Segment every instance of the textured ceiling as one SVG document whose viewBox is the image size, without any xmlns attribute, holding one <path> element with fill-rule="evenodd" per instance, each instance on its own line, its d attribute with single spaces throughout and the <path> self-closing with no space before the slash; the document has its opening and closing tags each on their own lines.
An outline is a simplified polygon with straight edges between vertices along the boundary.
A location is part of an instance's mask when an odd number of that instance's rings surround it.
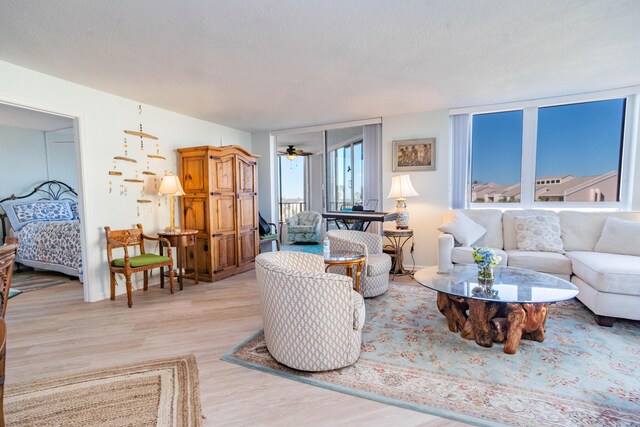
<svg viewBox="0 0 640 427">
<path fill-rule="evenodd" d="M 567 94 L 640 84 L 640 0 L 505 0 L 410 1 L 366 0 L 215 0 L 135 0 L 36 2 L 0 0 L 0 59 L 81 84 L 199 118 L 250 131 L 269 130 L 420 111 Z"/>
</svg>

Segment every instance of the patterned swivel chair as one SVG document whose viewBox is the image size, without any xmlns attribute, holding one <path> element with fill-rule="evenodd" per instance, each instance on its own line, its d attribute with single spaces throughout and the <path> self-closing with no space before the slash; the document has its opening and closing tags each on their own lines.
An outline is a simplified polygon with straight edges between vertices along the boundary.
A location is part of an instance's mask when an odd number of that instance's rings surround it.
<svg viewBox="0 0 640 427">
<path fill-rule="evenodd" d="M 360 356 L 361 332 L 365 317 L 365 309 L 363 297 L 352 289 L 353 283 L 352 279 L 343 275 L 326 273 L 322 256 L 305 253 L 284 251 L 263 253 L 256 257 L 256 272 L 260 295 L 265 339 L 268 350 L 277 361 L 292 368 L 303 371 L 325 371 L 352 365 Z"/>
<path fill-rule="evenodd" d="M 389 272 L 391 268 L 391 257 L 383 252 L 382 236 L 377 234 L 350 230 L 333 230 L 326 233 L 330 243 L 330 247 L 332 251 L 337 250 L 352 251 L 364 253 L 367 257 L 360 279 L 360 289 L 362 294 L 365 298 L 377 296 L 384 293 L 388 290 L 389 278 Z M 345 271 L 344 267 L 337 267 L 332 271 L 344 273 Z"/>
<path fill-rule="evenodd" d="M 288 240 L 293 243 L 302 242 L 313 242 L 317 243 L 321 242 L 322 215 L 320 213 L 313 211 L 303 211 L 287 219 Z"/>
</svg>

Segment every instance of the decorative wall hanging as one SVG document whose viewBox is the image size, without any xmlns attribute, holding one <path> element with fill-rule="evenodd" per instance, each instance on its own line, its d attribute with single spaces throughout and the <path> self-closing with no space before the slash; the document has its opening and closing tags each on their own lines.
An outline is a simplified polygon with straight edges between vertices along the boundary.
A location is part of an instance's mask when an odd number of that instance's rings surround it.
<svg viewBox="0 0 640 427">
<path fill-rule="evenodd" d="M 137 160 L 136 160 L 132 158 L 121 156 L 114 156 L 114 159 L 117 160 L 126 161 L 128 162 L 137 163 Z"/>
<path fill-rule="evenodd" d="M 144 151 L 144 139 L 146 138 L 154 140 L 158 140 L 158 138 L 154 136 L 143 131 L 142 118 L 141 119 L 142 113 L 142 107 L 143 106 L 139 105 L 139 114 L 140 116 L 139 131 L 125 130 L 124 129 L 125 134 L 136 136 L 140 137 L 140 143 L 141 151 Z"/>
<path fill-rule="evenodd" d="M 142 106 L 138 105 L 139 124 L 137 130 L 125 129 L 121 147 L 113 158 L 113 170 L 109 170 L 108 192 L 115 195 L 116 193 L 125 198 L 129 195 L 127 184 L 142 184 L 133 188 L 133 192 L 137 215 L 140 216 L 145 213 L 153 214 L 156 204 L 159 209 L 162 205 L 162 198 L 158 195 L 159 181 L 158 177 L 162 172 L 161 168 L 166 167 L 165 162 L 167 158 L 161 154 L 159 138 L 145 131 L 142 118 Z M 140 151 L 131 149 L 132 137 L 140 138 Z M 144 167 L 133 166 L 146 163 Z M 149 140 L 153 142 L 154 146 L 148 144 Z M 145 204 L 149 208 L 144 208 Z"/>
<path fill-rule="evenodd" d="M 392 169 L 394 172 L 415 171 L 432 171 L 436 170 L 436 138 L 423 138 L 416 139 L 393 141 L 393 151 L 392 155 L 393 161 Z"/>
</svg>

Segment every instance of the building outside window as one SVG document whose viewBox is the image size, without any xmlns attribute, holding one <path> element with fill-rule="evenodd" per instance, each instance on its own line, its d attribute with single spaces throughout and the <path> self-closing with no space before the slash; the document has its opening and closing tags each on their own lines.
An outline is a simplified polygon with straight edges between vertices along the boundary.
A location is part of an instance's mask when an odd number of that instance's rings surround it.
<svg viewBox="0 0 640 427">
<path fill-rule="evenodd" d="M 475 114 L 471 116 L 471 141 L 469 202 L 474 205 L 493 203 L 578 203 L 621 202 L 621 175 L 626 105 L 625 97 L 617 99 L 542 107 L 532 107 L 509 111 Z"/>
</svg>

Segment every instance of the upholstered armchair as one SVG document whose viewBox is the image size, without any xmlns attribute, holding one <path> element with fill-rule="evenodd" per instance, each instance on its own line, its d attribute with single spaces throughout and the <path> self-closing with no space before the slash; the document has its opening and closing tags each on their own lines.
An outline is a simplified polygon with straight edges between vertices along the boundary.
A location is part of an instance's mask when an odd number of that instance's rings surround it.
<svg viewBox="0 0 640 427">
<path fill-rule="evenodd" d="M 313 242 L 317 243 L 321 242 L 322 215 L 320 213 L 313 211 L 303 211 L 287 219 L 288 240 L 291 242 Z"/>
<path fill-rule="evenodd" d="M 353 281 L 348 276 L 326 273 L 322 256 L 305 253 L 284 251 L 263 253 L 256 257 L 256 274 L 260 293 L 262 317 L 267 348 L 272 356 L 279 362 L 292 368 L 303 371 L 325 371 L 352 365 L 360 355 L 361 333 L 365 317 L 365 309 L 363 297 L 353 290 Z"/>
<path fill-rule="evenodd" d="M 350 230 L 331 230 L 326 235 L 330 241 L 330 247 L 332 251 L 337 250 L 361 252 L 367 256 L 360 279 L 360 287 L 361 293 L 365 298 L 370 297 L 374 297 L 384 293 L 388 290 L 389 278 L 389 272 L 391 268 L 391 257 L 383 252 L 383 247 L 382 236 L 377 234 Z M 344 273 L 344 267 L 336 267 L 336 270 L 341 268 Z"/>
</svg>

